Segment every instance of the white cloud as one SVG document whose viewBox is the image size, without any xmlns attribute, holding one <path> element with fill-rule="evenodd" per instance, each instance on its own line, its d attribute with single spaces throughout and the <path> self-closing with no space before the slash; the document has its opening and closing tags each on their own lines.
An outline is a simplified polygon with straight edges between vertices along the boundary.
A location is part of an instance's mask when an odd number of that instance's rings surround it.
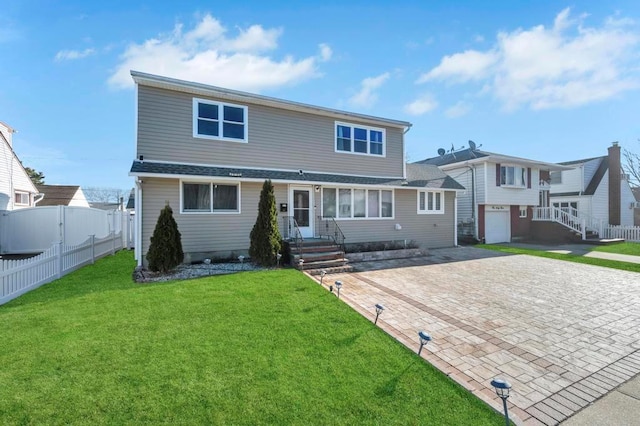
<svg viewBox="0 0 640 426">
<path fill-rule="evenodd" d="M 318 56 L 311 56 L 297 60 L 288 55 L 279 59 L 266 55 L 265 52 L 277 50 L 278 40 L 284 30 L 278 28 L 266 29 L 259 25 L 253 25 L 246 29 L 239 29 L 235 36 L 227 37 L 227 29 L 216 19 L 207 13 L 191 30 L 183 31 L 183 24 L 177 24 L 171 33 L 129 45 L 121 56 L 119 63 L 108 80 L 112 87 L 120 89 L 134 87 L 129 70 L 136 70 L 181 79 L 237 89 L 255 91 L 294 83 L 319 76 L 316 63 L 329 60 L 331 56 L 331 49 L 327 44 L 320 44 Z"/>
<path fill-rule="evenodd" d="M 617 16 L 608 18 L 600 26 L 592 27 L 585 26 L 586 14 L 573 18 L 568 8 L 563 10 L 556 16 L 552 28 L 539 25 L 526 30 L 521 29 L 498 33 L 495 45 L 487 51 L 471 50 L 446 56 L 441 60 L 440 64 L 419 78 L 418 84 L 436 80 L 451 83 L 466 83 L 476 81 L 483 86 L 481 93 L 489 93 L 500 101 L 507 110 L 525 106 L 534 109 L 563 108 L 579 106 L 609 98 L 623 92 L 640 87 L 639 38 L 637 28 L 631 28 L 634 22 L 626 18 Z"/>
<path fill-rule="evenodd" d="M 329 45 L 325 44 L 326 43 L 322 43 L 319 45 L 320 53 L 320 57 L 321 61 L 325 62 L 330 60 L 332 58 L 333 52 Z"/>
<path fill-rule="evenodd" d="M 62 50 L 58 52 L 55 57 L 55 61 L 59 62 L 65 60 L 74 60 L 84 58 L 91 55 L 95 54 L 96 50 L 92 48 L 88 48 L 82 51 L 76 50 Z"/>
<path fill-rule="evenodd" d="M 409 104 L 405 105 L 404 109 L 408 114 L 417 116 L 425 114 L 432 111 L 437 108 L 438 104 L 431 94 L 425 94 L 420 97 Z"/>
<path fill-rule="evenodd" d="M 378 98 L 376 91 L 390 76 L 390 72 L 386 72 L 378 76 L 366 78 L 361 82 L 361 87 L 360 91 L 350 98 L 349 102 L 351 105 L 363 108 L 367 108 L 374 105 Z"/>
<path fill-rule="evenodd" d="M 446 117 L 451 118 L 456 118 L 461 117 L 467 114 L 471 109 L 471 105 L 463 101 L 459 101 L 454 105 L 446 110 L 444 113 Z"/>
</svg>

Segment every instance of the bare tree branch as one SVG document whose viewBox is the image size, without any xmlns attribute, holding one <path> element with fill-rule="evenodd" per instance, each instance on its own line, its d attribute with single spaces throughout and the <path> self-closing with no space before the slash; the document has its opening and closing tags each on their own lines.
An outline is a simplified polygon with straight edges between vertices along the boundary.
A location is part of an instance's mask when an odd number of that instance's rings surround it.
<svg viewBox="0 0 640 426">
<path fill-rule="evenodd" d="M 88 202 L 93 203 L 119 203 L 122 196 L 125 200 L 128 199 L 129 189 L 123 189 L 103 187 L 87 187 L 82 189 Z"/>
<path fill-rule="evenodd" d="M 625 173 L 629 175 L 629 179 L 631 186 L 640 186 L 640 155 L 636 153 L 632 152 L 627 149 L 623 150 L 624 163 L 622 166 Z"/>
</svg>

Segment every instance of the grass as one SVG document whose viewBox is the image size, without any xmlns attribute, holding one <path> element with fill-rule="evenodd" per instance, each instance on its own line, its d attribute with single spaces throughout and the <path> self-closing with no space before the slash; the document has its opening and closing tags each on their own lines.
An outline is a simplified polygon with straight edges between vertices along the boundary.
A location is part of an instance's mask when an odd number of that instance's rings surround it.
<svg viewBox="0 0 640 426">
<path fill-rule="evenodd" d="M 567 254 L 555 253 L 539 250 L 502 246 L 490 244 L 492 245 L 478 245 L 477 247 L 500 252 L 514 254 L 523 254 L 561 260 L 610 268 L 634 272 L 640 272 L 640 264 L 588 257 L 577 254 Z"/>
<path fill-rule="evenodd" d="M 594 251 L 606 252 L 613 253 L 631 255 L 640 256 L 640 243 L 626 242 L 608 245 L 598 246 L 594 247 Z"/>
<path fill-rule="evenodd" d="M 140 285 L 130 280 L 134 264 L 131 253 L 122 252 L 95 263 L 0 307 L 0 424 L 302 424 L 501 425 L 502 417 L 305 276 L 294 270 L 250 272 L 187 281 Z"/>
</svg>

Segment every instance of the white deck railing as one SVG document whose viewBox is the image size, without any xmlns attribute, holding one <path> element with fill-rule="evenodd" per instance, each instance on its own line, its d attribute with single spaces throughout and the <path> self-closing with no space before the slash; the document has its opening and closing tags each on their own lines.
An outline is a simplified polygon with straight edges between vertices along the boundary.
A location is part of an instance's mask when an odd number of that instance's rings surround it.
<svg viewBox="0 0 640 426">
<path fill-rule="evenodd" d="M 34 257 L 18 260 L 8 260 L 0 259 L 0 305 L 5 303 L 29 291 L 63 276 L 108 254 L 112 254 L 124 247 L 121 233 L 112 233 L 108 237 L 97 239 L 92 235 L 83 243 L 72 246 L 64 246 L 60 243 L 53 244 L 49 249 Z"/>
<path fill-rule="evenodd" d="M 583 240 L 586 239 L 586 232 L 587 226 L 585 217 L 580 217 L 576 214 L 576 210 L 572 208 L 559 208 L 551 206 L 549 207 L 533 207 L 533 213 L 532 220 L 537 221 L 545 221 L 556 222 L 580 234 Z"/>
<path fill-rule="evenodd" d="M 607 225 L 603 227 L 603 231 L 600 238 L 610 239 L 617 238 L 621 238 L 627 241 L 640 242 L 640 227 L 636 226 L 625 226 L 611 225 Z"/>
</svg>

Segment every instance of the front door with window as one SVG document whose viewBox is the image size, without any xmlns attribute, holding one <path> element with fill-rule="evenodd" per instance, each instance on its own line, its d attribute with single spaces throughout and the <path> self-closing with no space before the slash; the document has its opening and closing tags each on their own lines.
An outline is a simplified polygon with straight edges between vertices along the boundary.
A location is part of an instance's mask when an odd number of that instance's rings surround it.
<svg viewBox="0 0 640 426">
<path fill-rule="evenodd" d="M 292 214 L 297 223 L 301 233 L 304 238 L 308 238 L 313 237 L 313 193 L 311 187 L 291 187 L 290 192 L 290 197 L 293 199 L 291 204 L 293 208 Z"/>
</svg>

